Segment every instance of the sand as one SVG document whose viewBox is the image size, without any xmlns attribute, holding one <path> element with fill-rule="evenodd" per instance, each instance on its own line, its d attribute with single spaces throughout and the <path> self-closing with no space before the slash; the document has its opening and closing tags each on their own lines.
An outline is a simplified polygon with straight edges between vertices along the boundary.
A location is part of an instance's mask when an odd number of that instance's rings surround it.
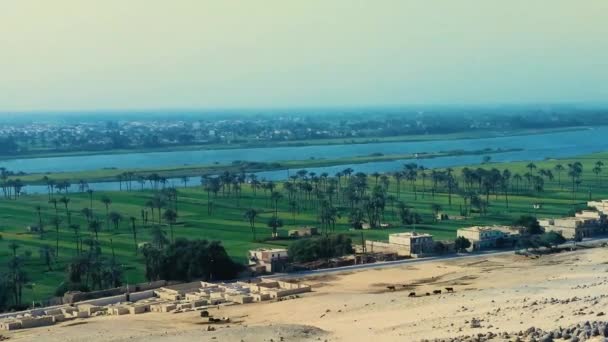
<svg viewBox="0 0 608 342">
<path fill-rule="evenodd" d="M 231 317 L 232 323 L 214 326 L 216 331 L 208 331 L 196 312 L 173 314 L 148 313 L 134 316 L 100 317 L 41 328 L 5 333 L 13 341 L 178 341 L 363 341 L 419 341 L 423 339 L 442 338 L 491 332 L 516 332 L 533 327 L 549 330 L 589 320 L 608 319 L 608 248 L 596 248 L 550 255 L 535 259 L 512 255 L 490 256 L 357 271 L 299 279 L 313 286 L 313 292 L 292 300 L 225 307 L 209 311 L 213 315 Z M 442 294 L 426 296 L 426 292 L 442 289 Z M 454 293 L 446 293 L 445 287 L 454 287 Z M 409 292 L 416 292 L 416 297 L 408 297 Z M 395 291 L 388 290 L 386 286 L 395 286 Z"/>
</svg>

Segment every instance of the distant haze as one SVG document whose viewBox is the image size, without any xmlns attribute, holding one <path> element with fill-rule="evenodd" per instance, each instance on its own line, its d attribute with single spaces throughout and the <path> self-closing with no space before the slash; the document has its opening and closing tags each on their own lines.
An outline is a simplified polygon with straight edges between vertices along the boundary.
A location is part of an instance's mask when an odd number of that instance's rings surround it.
<svg viewBox="0 0 608 342">
<path fill-rule="evenodd" d="M 608 0 L 511 0 L 507 1 L 473 0 L 446 1 L 266 0 L 253 1 L 205 0 L 8 0 L 0 2 L 0 111 L 174 108 L 211 108 L 428 104 L 444 104 L 604 102 L 608 99 Z"/>
</svg>

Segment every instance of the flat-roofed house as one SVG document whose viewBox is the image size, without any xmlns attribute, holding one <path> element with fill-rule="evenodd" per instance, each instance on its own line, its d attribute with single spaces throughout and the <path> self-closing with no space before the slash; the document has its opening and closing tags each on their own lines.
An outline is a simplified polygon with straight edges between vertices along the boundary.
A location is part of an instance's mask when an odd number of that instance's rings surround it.
<svg viewBox="0 0 608 342">
<path fill-rule="evenodd" d="M 596 201 L 591 201 L 587 202 L 587 206 L 591 208 L 594 208 L 598 211 L 603 214 L 608 214 L 608 199 L 602 199 L 604 200 Z"/>
<path fill-rule="evenodd" d="M 282 271 L 284 267 L 288 260 L 288 253 L 287 249 L 281 248 L 258 248 L 260 249 L 250 250 L 248 254 L 248 257 L 250 264 L 249 266 L 256 271 L 269 272 L 269 273 L 273 272 Z"/>
<path fill-rule="evenodd" d="M 467 239 L 472 243 L 468 250 L 471 251 L 500 247 L 500 241 L 507 243 L 512 241 L 518 237 L 521 233 L 521 230 L 516 227 L 502 226 L 471 226 L 473 227 L 462 228 L 457 230 L 457 237 L 463 237 Z"/>
<path fill-rule="evenodd" d="M 389 242 L 385 242 L 366 240 L 366 250 L 369 252 L 392 253 L 396 253 L 401 256 L 406 256 L 417 257 L 433 253 L 434 244 L 432 235 L 413 232 L 401 233 L 389 234 Z"/>
<path fill-rule="evenodd" d="M 591 214 L 587 213 L 582 213 L 581 216 L 556 219 L 547 219 L 539 220 L 539 223 L 546 232 L 552 231 L 560 233 L 567 239 L 577 239 L 587 237 L 589 237 L 606 232 L 606 221 L 591 217 L 584 217 Z"/>
</svg>

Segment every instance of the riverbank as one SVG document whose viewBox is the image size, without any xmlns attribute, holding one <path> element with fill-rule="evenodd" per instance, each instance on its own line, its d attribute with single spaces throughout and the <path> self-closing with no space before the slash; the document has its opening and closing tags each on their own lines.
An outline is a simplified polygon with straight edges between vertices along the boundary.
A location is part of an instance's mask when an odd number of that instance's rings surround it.
<svg viewBox="0 0 608 342">
<path fill-rule="evenodd" d="M 586 130 L 591 128 L 586 126 L 572 127 L 537 129 L 523 129 L 506 132 L 502 131 L 474 131 L 446 134 L 413 135 L 386 137 L 337 138 L 308 140 L 252 142 L 227 144 L 205 144 L 161 147 L 105 150 L 71 151 L 31 151 L 22 153 L 18 155 L 0 155 L 0 161 L 7 160 L 59 157 L 105 155 L 117 155 L 121 154 L 144 153 L 220 150 L 284 147 L 295 147 L 341 145 L 364 144 L 399 142 L 416 142 L 439 141 L 456 139 L 463 140 L 504 137 L 535 135 Z"/>
<path fill-rule="evenodd" d="M 450 151 L 431 153 L 398 154 L 384 155 L 378 152 L 371 155 L 345 158 L 329 159 L 318 159 L 265 162 L 234 161 L 230 164 L 196 165 L 181 166 L 177 167 L 128 169 L 113 168 L 89 171 L 58 173 L 38 173 L 15 176 L 10 179 L 19 178 L 25 185 L 42 185 L 44 176 L 51 178 L 56 181 L 70 181 L 74 182 L 82 180 L 90 183 L 95 182 L 115 182 L 120 175 L 131 173 L 146 177 L 151 174 L 157 174 L 162 177 L 169 178 L 191 177 L 214 174 L 227 171 L 237 173 L 243 172 L 247 173 L 291 169 L 297 169 L 332 166 L 337 165 L 406 160 L 428 159 L 452 156 L 481 155 L 520 151 L 522 149 L 483 149 L 471 151 Z"/>
</svg>

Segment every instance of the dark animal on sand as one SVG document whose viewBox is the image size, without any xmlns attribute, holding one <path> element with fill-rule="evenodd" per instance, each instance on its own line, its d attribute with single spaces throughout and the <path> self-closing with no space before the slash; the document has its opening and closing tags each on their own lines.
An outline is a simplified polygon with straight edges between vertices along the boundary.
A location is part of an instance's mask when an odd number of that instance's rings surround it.
<svg viewBox="0 0 608 342">
<path fill-rule="evenodd" d="M 445 288 L 448 293 L 452 293 L 454 292 L 454 288 L 452 287 L 447 287 Z"/>
<path fill-rule="evenodd" d="M 440 290 L 435 290 L 434 289 L 433 294 L 440 294 L 443 292 Z"/>
<path fill-rule="evenodd" d="M 387 289 L 391 291 L 395 291 L 395 286 L 387 286 Z"/>
<path fill-rule="evenodd" d="M 410 292 L 408 296 L 409 297 L 415 297 L 416 295 L 416 293 L 414 292 Z"/>
</svg>

